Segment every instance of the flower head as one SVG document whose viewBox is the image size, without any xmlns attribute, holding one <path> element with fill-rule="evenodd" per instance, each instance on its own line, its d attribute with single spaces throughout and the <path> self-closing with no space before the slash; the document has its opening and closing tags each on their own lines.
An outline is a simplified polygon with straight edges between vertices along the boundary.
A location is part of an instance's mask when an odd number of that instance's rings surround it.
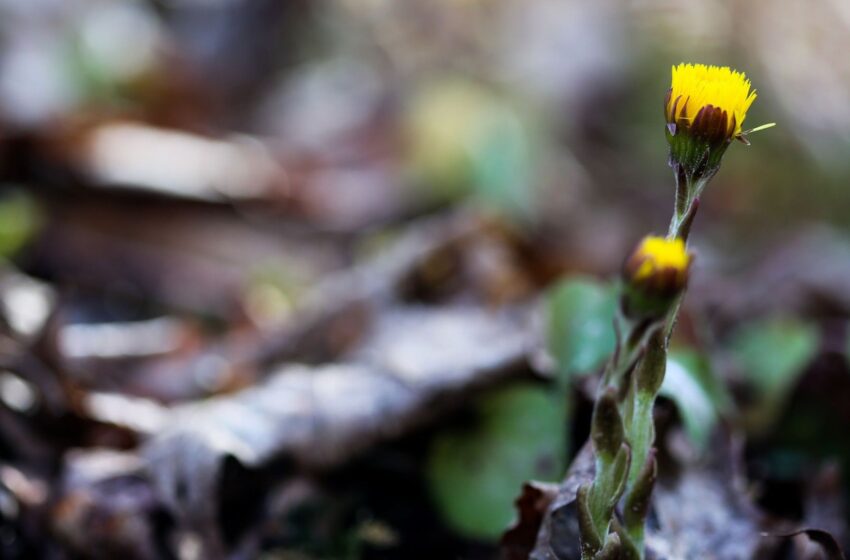
<svg viewBox="0 0 850 560">
<path fill-rule="evenodd" d="M 742 126 L 748 110 L 757 96 L 749 81 L 743 73 L 724 67 L 682 63 L 672 68 L 671 86 L 665 97 L 664 106 L 667 139 L 670 146 L 670 163 L 677 175 L 692 183 L 702 180 L 706 182 L 717 172 L 723 155 L 734 138 L 748 144 L 747 134 L 773 125 L 769 124 L 750 131 L 743 131 Z"/>
<path fill-rule="evenodd" d="M 654 279 L 660 274 L 671 274 L 676 277 L 684 277 L 690 264 L 691 256 L 687 253 L 684 242 L 681 238 L 672 239 L 656 236 L 648 236 L 643 239 L 634 252 L 628 262 L 633 265 L 630 276 L 633 281 L 644 281 Z"/>
<path fill-rule="evenodd" d="M 743 122 L 749 108 L 757 96 L 745 74 L 726 67 L 682 63 L 672 68 L 672 83 L 665 100 L 665 112 L 667 121 L 674 135 L 679 130 L 704 138 L 709 141 L 727 141 L 741 136 Z"/>
<path fill-rule="evenodd" d="M 663 315 L 687 283 L 692 257 L 687 251 L 684 241 L 680 238 L 672 239 L 654 236 L 647 236 L 640 243 L 624 263 L 623 276 L 626 284 L 623 305 L 627 315 L 640 318 L 657 317 Z"/>
</svg>

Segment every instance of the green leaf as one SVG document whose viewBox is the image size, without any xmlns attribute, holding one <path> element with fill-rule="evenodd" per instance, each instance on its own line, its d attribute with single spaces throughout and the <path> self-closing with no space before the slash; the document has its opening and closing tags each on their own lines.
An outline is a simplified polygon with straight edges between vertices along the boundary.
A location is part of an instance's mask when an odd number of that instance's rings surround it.
<svg viewBox="0 0 850 560">
<path fill-rule="evenodd" d="M 795 319 L 776 317 L 744 326 L 733 335 L 731 347 L 746 379 L 755 388 L 757 400 L 756 405 L 749 411 L 748 422 L 751 428 L 757 430 L 766 428 L 772 423 L 801 374 L 816 352 L 819 342 L 818 332 L 814 327 Z"/>
<path fill-rule="evenodd" d="M 405 130 L 409 147 L 408 164 L 411 172 L 423 185 L 429 198 L 440 201 L 450 201 L 473 193 L 484 204 L 512 218 L 523 219 L 530 217 L 534 208 L 533 178 L 535 146 L 539 140 L 539 129 L 525 106 L 475 81 L 457 78 L 442 78 L 425 83 L 408 107 Z"/>
<path fill-rule="evenodd" d="M 472 538 L 495 541 L 514 517 L 513 502 L 523 482 L 531 479 L 556 481 L 563 473 L 567 441 L 566 401 L 542 387 L 522 382 L 486 395 L 477 404 L 478 422 L 471 430 L 443 432 L 434 439 L 427 464 L 427 473 L 432 495 L 445 520 L 457 531 Z"/>
<path fill-rule="evenodd" d="M 679 350 L 671 352 L 668 357 L 665 377 L 659 394 L 672 400 L 678 408 L 687 435 L 697 450 L 704 451 L 719 417 L 719 411 L 728 405 L 728 396 L 718 384 L 711 381 L 711 374 L 706 364 L 696 352 Z"/>
<path fill-rule="evenodd" d="M 39 228 L 41 221 L 40 209 L 32 198 L 23 192 L 13 192 L 0 197 L 0 257 L 10 258 L 29 241 Z"/>
<path fill-rule="evenodd" d="M 494 106 L 484 115 L 471 150 L 474 191 L 486 202 L 510 216 L 521 217 L 528 217 L 532 214 L 533 198 L 531 190 L 532 162 L 531 135 L 528 127 L 523 121 L 517 111 L 507 104 Z"/>
<path fill-rule="evenodd" d="M 575 375 L 588 374 L 599 368 L 614 350 L 615 340 L 613 322 L 617 304 L 616 291 L 609 285 L 585 278 L 573 278 L 561 282 L 551 290 L 547 296 L 547 337 L 549 350 L 556 360 L 558 367 L 560 381 L 565 382 Z"/>
<path fill-rule="evenodd" d="M 694 379 L 708 396 L 717 410 L 721 413 L 730 412 L 733 405 L 732 398 L 723 382 L 713 372 L 709 361 L 705 355 L 692 348 L 686 347 L 677 347 L 669 351 L 669 357 L 679 363 Z"/>
</svg>

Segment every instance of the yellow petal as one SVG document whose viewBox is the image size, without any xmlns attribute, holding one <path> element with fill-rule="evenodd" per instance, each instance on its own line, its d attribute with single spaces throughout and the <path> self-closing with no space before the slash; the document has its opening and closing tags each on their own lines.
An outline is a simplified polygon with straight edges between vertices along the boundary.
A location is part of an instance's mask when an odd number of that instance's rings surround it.
<svg viewBox="0 0 850 560">
<path fill-rule="evenodd" d="M 708 105 L 719 107 L 727 113 L 727 134 L 729 138 L 739 136 L 748 110 L 757 96 L 745 74 L 726 67 L 682 63 L 672 68 L 671 91 L 667 108 L 668 119 L 674 122 L 681 117 L 688 123 L 692 122 L 702 108 Z M 671 115 L 673 105 L 678 98 L 677 115 Z"/>
</svg>

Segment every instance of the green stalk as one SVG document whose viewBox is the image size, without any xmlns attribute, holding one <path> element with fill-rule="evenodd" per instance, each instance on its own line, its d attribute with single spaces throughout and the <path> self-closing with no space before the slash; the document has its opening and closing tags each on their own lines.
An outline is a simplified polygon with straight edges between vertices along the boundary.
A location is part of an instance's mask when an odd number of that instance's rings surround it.
<svg viewBox="0 0 850 560">
<path fill-rule="evenodd" d="M 626 428 L 627 438 L 632 446 L 633 460 L 628 479 L 628 489 L 633 488 L 637 476 L 645 461 L 654 440 L 653 408 L 656 396 L 645 393 L 638 393 L 633 395 L 633 417 L 630 421 L 626 420 Z"/>
<path fill-rule="evenodd" d="M 699 205 L 699 199 L 705 187 L 715 173 L 695 179 L 688 175 L 682 166 L 678 166 L 674 173 L 676 185 L 676 199 L 674 211 L 668 230 L 668 238 L 672 239 L 680 237 L 687 243 L 692 223 Z"/>
<path fill-rule="evenodd" d="M 657 473 L 657 465 L 653 446 L 655 435 L 653 411 L 655 401 L 664 379 L 669 341 L 685 292 L 677 297 L 666 316 L 655 322 L 629 320 L 620 311 L 615 320 L 615 327 L 618 335 L 616 349 L 604 372 L 594 409 L 594 446 L 596 453 L 596 473 L 592 484 L 582 487 L 577 496 L 582 542 L 582 559 L 597 560 L 619 550 L 628 558 L 644 559 L 645 521 Z M 681 166 L 675 166 L 676 200 L 674 212 L 668 231 L 668 239 L 682 238 L 686 243 L 699 203 L 699 197 L 713 173 L 696 179 Z M 622 525 L 615 513 L 615 507 L 622 498 L 623 505 Z"/>
<path fill-rule="evenodd" d="M 643 559 L 644 546 L 645 518 L 656 474 L 655 459 L 652 451 L 655 438 L 653 416 L 654 404 L 665 374 L 669 340 L 676 322 L 684 293 L 678 296 L 662 323 L 662 328 L 656 329 L 646 342 L 645 351 L 632 376 L 623 407 L 626 438 L 631 446 L 632 457 L 624 500 L 625 535 Z M 713 174 L 694 180 L 680 165 L 675 169 L 676 187 L 676 199 L 675 208 L 668 232 L 668 239 L 680 237 L 687 243 L 691 225 L 698 209 L 700 195 Z"/>
</svg>

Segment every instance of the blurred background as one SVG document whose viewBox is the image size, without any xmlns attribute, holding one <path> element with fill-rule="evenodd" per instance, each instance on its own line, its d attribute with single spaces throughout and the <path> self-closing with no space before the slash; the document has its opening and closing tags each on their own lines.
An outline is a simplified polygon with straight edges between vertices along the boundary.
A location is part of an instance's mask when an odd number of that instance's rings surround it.
<svg viewBox="0 0 850 560">
<path fill-rule="evenodd" d="M 621 0 L 591 3 L 567 0 L 0 0 L 0 556 L 4 558 L 495 558 L 513 549 L 499 538 L 515 517 L 513 503 L 526 479 L 558 482 L 588 433 L 592 374 L 611 349 L 612 284 L 625 254 L 645 233 L 665 231 L 674 201 L 661 112 L 672 65 L 683 61 L 727 65 L 747 73 L 759 95 L 743 128 L 779 123 L 731 148 L 705 196 L 692 236 L 697 262 L 677 341 L 679 365 L 659 406 L 670 463 L 706 470 L 731 437 L 747 495 L 759 512 L 752 531 L 818 527 L 846 540 L 848 490 L 850 243 L 847 230 L 850 207 L 850 4 L 842 0 L 797 2 Z M 731 520 L 712 529 L 721 540 Z"/>
</svg>

